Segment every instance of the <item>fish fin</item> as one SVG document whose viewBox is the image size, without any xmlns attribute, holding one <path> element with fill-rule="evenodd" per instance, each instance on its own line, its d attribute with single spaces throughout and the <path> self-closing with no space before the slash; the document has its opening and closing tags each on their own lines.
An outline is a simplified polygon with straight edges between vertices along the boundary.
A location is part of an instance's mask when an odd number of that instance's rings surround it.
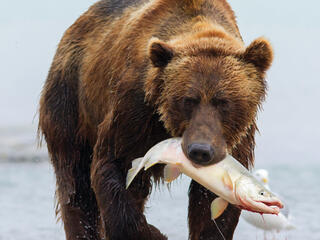
<svg viewBox="0 0 320 240">
<path fill-rule="evenodd" d="M 221 216 L 223 212 L 224 212 L 228 205 L 228 202 L 225 200 L 219 197 L 218 196 L 211 204 L 211 217 L 212 219 L 216 219 Z"/>
<path fill-rule="evenodd" d="M 129 170 L 127 174 L 126 181 L 126 189 L 128 189 L 128 188 L 135 177 L 143 167 L 142 160 L 143 162 L 144 158 L 138 158 L 133 161 L 132 162 L 132 168 L 130 169 Z"/>
<path fill-rule="evenodd" d="M 229 190 L 233 191 L 233 183 L 231 178 L 228 172 L 227 171 L 223 174 L 222 179 L 222 180 L 225 185 Z"/>
<path fill-rule="evenodd" d="M 181 174 L 180 170 L 177 166 L 170 164 L 169 164 L 165 166 L 164 171 L 164 180 L 168 183 L 172 182 L 173 181 L 178 178 Z"/>
</svg>

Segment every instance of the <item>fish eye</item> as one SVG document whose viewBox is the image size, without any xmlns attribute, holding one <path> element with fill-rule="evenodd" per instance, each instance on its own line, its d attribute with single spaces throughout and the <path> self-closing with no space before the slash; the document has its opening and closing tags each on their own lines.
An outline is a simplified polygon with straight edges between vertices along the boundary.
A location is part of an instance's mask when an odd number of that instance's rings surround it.
<svg viewBox="0 0 320 240">
<path fill-rule="evenodd" d="M 259 193 L 259 195 L 264 196 L 265 195 L 265 191 L 263 190 L 262 189 Z"/>
</svg>

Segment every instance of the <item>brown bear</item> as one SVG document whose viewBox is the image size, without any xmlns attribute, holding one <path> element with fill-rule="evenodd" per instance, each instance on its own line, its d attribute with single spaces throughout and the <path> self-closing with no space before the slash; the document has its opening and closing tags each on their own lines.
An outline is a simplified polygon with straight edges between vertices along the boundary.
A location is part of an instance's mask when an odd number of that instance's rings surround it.
<svg viewBox="0 0 320 240">
<path fill-rule="evenodd" d="M 67 239 L 152 240 L 168 239 L 158 229 L 147 223 L 144 213 L 144 206 L 152 186 L 151 175 L 156 183 L 161 179 L 163 166 L 155 166 L 151 170 L 138 175 L 129 190 L 125 189 L 126 175 L 133 159 L 143 156 L 150 147 L 163 140 L 172 137 L 183 137 L 183 153 L 199 167 L 220 162 L 228 151 L 246 167 L 253 162 L 254 135 L 257 128 L 255 121 L 257 112 L 266 93 L 265 73 L 272 61 L 272 50 L 267 40 L 260 38 L 245 47 L 238 29 L 233 11 L 225 0 L 102 0 L 95 4 L 66 31 L 59 45 L 44 87 L 40 103 L 39 129 L 45 137 L 57 180 L 58 211 L 63 219 Z M 216 196 L 192 180 L 189 191 L 189 227 L 191 240 L 222 238 L 210 216 L 210 203 Z M 230 205 L 221 217 L 216 220 L 226 240 L 232 238 L 241 211 L 237 207 Z"/>
</svg>

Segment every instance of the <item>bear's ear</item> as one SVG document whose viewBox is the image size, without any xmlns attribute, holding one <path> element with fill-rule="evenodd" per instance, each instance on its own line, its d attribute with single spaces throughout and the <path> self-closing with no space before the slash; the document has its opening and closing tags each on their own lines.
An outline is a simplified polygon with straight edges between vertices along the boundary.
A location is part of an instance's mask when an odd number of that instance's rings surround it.
<svg viewBox="0 0 320 240">
<path fill-rule="evenodd" d="M 156 38 L 152 38 L 150 41 L 149 46 L 149 56 L 152 63 L 155 67 L 165 67 L 170 62 L 174 55 L 174 52 L 171 46 L 168 44 Z"/>
<path fill-rule="evenodd" d="M 247 48 L 243 56 L 245 61 L 249 63 L 252 63 L 259 71 L 264 72 L 270 67 L 273 59 L 273 51 L 270 43 L 266 39 L 262 38 L 257 38 L 259 39 L 254 40 Z"/>
</svg>

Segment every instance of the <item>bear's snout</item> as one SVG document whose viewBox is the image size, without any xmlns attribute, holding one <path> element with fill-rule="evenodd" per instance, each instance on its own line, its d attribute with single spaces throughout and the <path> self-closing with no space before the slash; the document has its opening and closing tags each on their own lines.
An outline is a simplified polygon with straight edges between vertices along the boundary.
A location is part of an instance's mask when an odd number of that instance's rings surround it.
<svg viewBox="0 0 320 240">
<path fill-rule="evenodd" d="M 211 163 L 213 161 L 214 157 L 214 151 L 213 147 L 209 144 L 199 143 L 193 143 L 189 145 L 188 144 L 187 150 L 188 158 L 192 160 L 194 162 L 201 165 L 207 165 Z"/>
<path fill-rule="evenodd" d="M 219 162 L 225 158 L 227 146 L 226 142 L 224 138 L 222 126 L 219 115 L 214 107 L 207 105 L 200 105 L 195 110 L 188 126 L 185 130 L 182 137 L 182 148 L 186 157 L 194 163 L 198 165 L 203 166 L 214 164 Z"/>
</svg>

